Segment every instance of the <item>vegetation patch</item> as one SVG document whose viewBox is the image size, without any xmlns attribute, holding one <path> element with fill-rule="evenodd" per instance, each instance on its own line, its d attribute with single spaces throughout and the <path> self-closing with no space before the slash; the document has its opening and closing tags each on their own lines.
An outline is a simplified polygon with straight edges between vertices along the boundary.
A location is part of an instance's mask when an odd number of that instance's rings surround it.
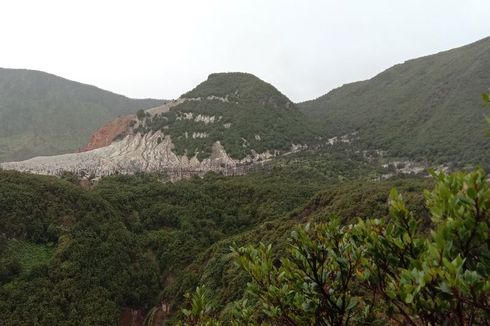
<svg viewBox="0 0 490 326">
<path fill-rule="evenodd" d="M 54 252 L 54 248 L 51 244 L 51 246 L 24 241 L 20 240 L 13 239 L 7 241 L 7 243 L 4 255 L 12 258 L 20 263 L 23 272 L 28 273 L 35 267 L 47 264 L 51 258 Z"/>
<path fill-rule="evenodd" d="M 316 125 L 324 137 L 332 137 L 346 134 L 356 131 L 365 149 L 380 149 L 389 151 L 389 155 L 443 164 L 452 162 L 460 166 L 471 164 L 480 164 L 487 168 L 490 161 L 490 143 L 484 134 L 485 120 L 481 118 L 485 113 L 479 94 L 487 91 L 490 84 L 490 37 L 463 47 L 408 61 L 392 67 L 369 80 L 347 84 L 331 91 L 315 100 L 305 102 L 297 105 L 310 121 L 311 125 Z"/>
</svg>

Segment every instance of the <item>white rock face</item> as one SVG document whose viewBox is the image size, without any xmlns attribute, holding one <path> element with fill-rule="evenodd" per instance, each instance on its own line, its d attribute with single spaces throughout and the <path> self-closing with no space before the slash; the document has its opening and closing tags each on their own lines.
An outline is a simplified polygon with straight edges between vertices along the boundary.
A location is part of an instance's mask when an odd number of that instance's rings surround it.
<svg viewBox="0 0 490 326">
<path fill-rule="evenodd" d="M 226 174 L 239 174 L 244 171 L 244 166 L 249 165 L 255 162 L 267 160 L 273 157 L 269 152 L 248 156 L 242 160 L 234 160 L 228 155 L 219 141 L 213 144 L 211 156 L 201 161 L 195 156 L 190 158 L 186 155 L 180 156 L 173 152 L 174 146 L 169 135 L 165 135 L 160 131 L 155 133 L 127 135 L 123 140 L 115 142 L 108 146 L 85 152 L 50 156 L 36 157 L 25 161 L 1 163 L 0 167 L 4 169 L 21 171 L 47 175 L 57 175 L 65 171 L 73 172 L 86 177 L 91 176 L 100 177 L 117 173 L 122 174 L 132 174 L 136 172 L 167 172 L 171 179 L 175 180 L 196 174 L 201 175 L 209 171 L 222 172 Z"/>
<path fill-rule="evenodd" d="M 192 137 L 193 139 L 200 138 L 207 138 L 208 136 L 209 135 L 205 132 L 193 132 Z"/>
<path fill-rule="evenodd" d="M 224 96 L 226 97 L 221 97 L 212 95 L 205 98 L 208 100 L 218 100 L 222 102 L 229 102 L 228 95 Z"/>
<path fill-rule="evenodd" d="M 195 118 L 194 121 L 197 122 L 204 122 L 205 124 L 214 123 L 215 121 L 215 116 L 210 116 L 198 114 Z"/>
<path fill-rule="evenodd" d="M 331 145 L 333 145 L 337 143 L 341 143 L 348 144 L 352 142 L 354 140 L 359 138 L 358 135 L 358 131 L 347 134 L 341 136 L 330 138 L 327 140 L 326 144 Z"/>
<path fill-rule="evenodd" d="M 192 120 L 193 118 L 193 113 L 191 112 L 184 112 L 183 115 L 180 115 L 176 117 L 176 120 Z"/>
<path fill-rule="evenodd" d="M 205 170 L 216 170 L 223 165 L 234 167 L 238 163 L 227 155 L 220 143 L 216 142 L 213 146 L 213 151 L 210 158 L 199 161 L 193 156 L 190 160 L 186 155 L 178 156 L 172 151 L 174 146 L 169 136 L 159 132 L 154 133 L 129 135 L 122 140 L 105 147 L 85 152 L 50 156 L 36 157 L 25 161 L 4 163 L 0 165 L 3 169 L 11 169 L 41 174 L 58 174 L 63 171 L 69 171 L 78 173 L 82 172 L 99 176 L 112 174 L 116 172 L 123 173 L 132 173 L 137 171 L 152 172 L 176 168 L 180 169 Z"/>
</svg>

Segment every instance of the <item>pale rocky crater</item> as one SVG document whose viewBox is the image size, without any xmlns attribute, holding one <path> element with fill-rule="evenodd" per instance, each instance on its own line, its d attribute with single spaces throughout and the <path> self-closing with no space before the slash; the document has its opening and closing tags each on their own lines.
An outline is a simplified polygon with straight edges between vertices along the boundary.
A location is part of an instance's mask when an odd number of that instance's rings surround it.
<svg viewBox="0 0 490 326">
<path fill-rule="evenodd" d="M 66 171 L 75 173 L 83 178 L 100 177 L 115 174 L 133 174 L 137 172 L 167 172 L 171 180 L 176 180 L 194 175 L 202 175 L 209 171 L 220 172 L 226 175 L 233 174 L 244 174 L 248 168 L 259 162 L 265 162 L 279 155 L 285 155 L 305 149 L 307 145 L 298 145 L 292 144 L 290 152 L 282 153 L 278 151 L 258 153 L 251 149 L 251 154 L 240 160 L 235 160 L 227 154 L 222 144 L 218 141 L 213 144 L 211 156 L 200 161 L 197 157 L 197 153 L 188 153 L 189 155 L 177 155 L 174 151 L 174 146 L 170 136 L 161 131 L 143 134 L 133 132 L 141 122 L 133 114 L 119 119 L 125 120 L 121 127 L 127 128 L 125 132 L 119 130 L 121 126 L 117 125 L 117 132 L 109 133 L 114 122 L 110 123 L 98 130 L 105 143 L 98 142 L 88 147 L 82 152 L 50 156 L 42 156 L 23 161 L 0 163 L 0 168 L 46 175 L 58 175 Z M 144 110 L 151 115 L 161 114 L 186 101 L 201 101 L 201 98 L 179 98 L 164 105 Z M 208 116 L 184 111 L 178 118 L 182 119 L 193 120 L 197 123 L 213 123 L 220 121 L 222 117 Z M 186 131 L 185 136 L 195 138 L 207 138 L 208 134 L 204 132 L 194 132 L 191 137 Z M 215 100 L 228 102 L 228 97 L 209 96 L 204 100 Z M 111 142 L 104 138 L 116 139 L 114 136 L 125 134 L 124 138 Z M 232 123 L 226 123 L 224 128 L 230 128 Z M 243 139 L 244 145 L 248 146 L 247 140 Z"/>
<path fill-rule="evenodd" d="M 272 154 L 268 152 L 260 153 L 255 152 L 241 160 L 235 160 L 228 155 L 219 141 L 213 143 L 211 156 L 200 161 L 196 156 L 178 155 L 173 151 L 174 146 L 170 136 L 159 131 L 154 133 L 148 133 L 143 135 L 139 133 L 128 135 L 120 141 L 116 141 L 108 146 L 84 152 L 50 156 L 42 156 L 19 162 L 0 163 L 0 168 L 46 175 L 58 175 L 65 171 L 73 172 L 86 177 L 90 176 L 99 177 L 117 173 L 124 174 L 132 174 L 138 172 L 168 172 L 171 178 L 176 179 L 195 174 L 203 174 L 209 171 L 220 172 L 227 174 L 240 174 L 244 172 L 243 167 L 257 162 L 270 160 L 279 153 Z"/>
</svg>

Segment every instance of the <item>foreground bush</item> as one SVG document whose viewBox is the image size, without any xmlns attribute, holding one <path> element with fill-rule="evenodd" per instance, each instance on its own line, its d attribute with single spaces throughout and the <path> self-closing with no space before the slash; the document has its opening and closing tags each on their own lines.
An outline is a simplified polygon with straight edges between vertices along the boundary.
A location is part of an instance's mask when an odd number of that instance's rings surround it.
<svg viewBox="0 0 490 326">
<path fill-rule="evenodd" d="M 371 219 L 344 226 L 339 218 L 333 216 L 328 223 L 301 226 L 291 233 L 289 254 L 279 260 L 274 259 L 271 246 L 265 245 L 231 248 L 235 263 L 251 277 L 244 298 L 234 303 L 219 316 L 205 287 L 188 296 L 190 308 L 183 310 L 183 325 L 219 325 L 227 323 L 234 325 L 343 325 L 364 323 L 375 324 L 397 323 L 411 325 L 461 325 L 486 324 L 490 318 L 490 235 L 490 189 L 483 170 L 479 169 L 471 173 L 439 174 L 434 173 L 437 183 L 433 191 L 425 193 L 427 206 L 431 214 L 432 226 L 428 229 L 421 227 L 420 220 L 407 209 L 401 196 L 395 189 L 389 194 L 390 217 L 385 219 Z"/>
</svg>

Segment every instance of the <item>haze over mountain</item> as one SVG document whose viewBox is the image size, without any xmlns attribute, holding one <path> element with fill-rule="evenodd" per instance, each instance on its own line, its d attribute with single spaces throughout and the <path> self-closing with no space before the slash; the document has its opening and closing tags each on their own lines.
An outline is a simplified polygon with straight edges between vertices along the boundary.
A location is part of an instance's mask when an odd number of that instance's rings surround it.
<svg viewBox="0 0 490 326">
<path fill-rule="evenodd" d="M 458 48 L 432 55 L 407 61 L 402 64 L 396 65 L 369 80 L 348 84 L 333 90 L 317 99 L 299 104 L 301 109 L 313 123 L 318 124 L 324 135 L 333 136 L 358 131 L 359 140 L 366 148 L 388 150 L 391 155 L 446 163 L 451 162 L 487 164 L 490 160 L 490 143 L 482 130 L 486 128 L 484 116 L 486 111 L 482 106 L 481 93 L 488 91 L 490 84 L 490 36 L 477 42 Z"/>
<path fill-rule="evenodd" d="M 252 75 L 243 73 L 222 73 L 210 75 L 208 79 L 176 100 L 161 106 L 139 111 L 137 116 L 132 115 L 118 119 L 105 126 L 95 134 L 85 152 L 46 157 L 38 157 L 23 162 L 5 163 L 1 167 L 44 174 L 58 174 L 65 170 L 88 176 L 93 175 L 98 176 L 116 173 L 153 172 L 173 170 L 201 172 L 214 171 L 224 171 L 255 162 L 267 160 L 284 153 L 297 150 L 313 139 L 314 133 L 310 131 L 304 116 L 289 99 L 272 86 Z M 96 139 L 102 139 L 101 145 Z"/>
<path fill-rule="evenodd" d="M 7 161 L 24 159 L 40 155 L 50 155 L 76 151 L 87 143 L 90 135 L 99 127 L 120 115 L 134 113 L 138 110 L 159 105 L 164 101 L 150 99 L 138 100 L 132 99 L 91 86 L 72 81 L 50 74 L 38 71 L 19 69 L 0 69 L 0 161 Z"/>
<path fill-rule="evenodd" d="M 57 174 L 64 170 L 90 175 L 105 175 L 115 173 L 153 172 L 174 169 L 203 172 L 233 169 L 239 166 L 270 159 L 288 152 L 331 145 L 330 140 L 344 138 L 344 143 L 354 140 L 361 150 L 385 150 L 390 158 L 420 161 L 426 164 L 487 164 L 490 160 L 490 145 L 482 132 L 486 128 L 480 94 L 490 87 L 490 37 L 466 46 L 409 61 L 390 68 L 371 79 L 342 86 L 317 99 L 296 105 L 271 85 L 250 74 L 244 73 L 220 73 L 210 75 L 208 79 L 174 101 L 163 105 L 156 100 L 131 100 L 121 96 L 38 72 L 18 71 L 3 71 L 4 80 L 11 80 L 0 85 L 7 96 L 2 97 L 3 108 L 0 130 L 4 147 L 17 148 L 17 152 L 4 150 L 4 157 L 22 157 L 35 151 L 44 155 L 61 152 L 74 152 L 76 148 L 82 148 L 89 138 L 88 134 L 111 116 L 131 112 L 137 108 L 154 107 L 133 115 L 123 116 L 107 124 L 93 135 L 84 152 L 51 157 L 40 157 L 24 162 L 3 164 L 4 168 L 47 174 Z"/>
</svg>

